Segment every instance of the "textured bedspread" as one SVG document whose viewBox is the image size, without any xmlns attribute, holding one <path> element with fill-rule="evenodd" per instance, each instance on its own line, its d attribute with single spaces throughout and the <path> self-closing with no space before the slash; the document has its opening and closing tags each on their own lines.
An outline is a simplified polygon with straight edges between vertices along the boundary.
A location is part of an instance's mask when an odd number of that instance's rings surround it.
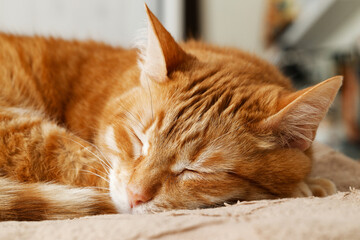
<svg viewBox="0 0 360 240">
<path fill-rule="evenodd" d="M 360 167 L 360 163 L 352 160 L 323 145 L 315 144 L 316 159 L 312 175 L 327 177 L 335 182 L 340 192 L 327 198 L 307 198 L 267 200 L 248 202 L 243 202 L 230 206 L 212 209 L 176 211 L 145 215 L 107 215 L 60 221 L 26 222 L 0 222 L 0 239 L 125 239 L 273 239 L 360 239 L 360 189 Z"/>
</svg>

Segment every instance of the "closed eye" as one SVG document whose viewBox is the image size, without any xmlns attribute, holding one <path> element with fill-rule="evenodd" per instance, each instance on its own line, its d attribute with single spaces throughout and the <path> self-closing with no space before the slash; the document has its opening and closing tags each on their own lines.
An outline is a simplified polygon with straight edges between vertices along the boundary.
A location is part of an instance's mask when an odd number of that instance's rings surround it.
<svg viewBox="0 0 360 240">
<path fill-rule="evenodd" d="M 193 169 L 185 168 L 184 169 L 180 171 L 177 173 L 175 174 L 178 176 L 187 172 L 200 174 L 201 173 Z"/>
<path fill-rule="evenodd" d="M 195 179 L 193 180 L 202 178 L 201 172 L 196 171 L 196 170 L 186 168 L 181 171 L 181 172 L 176 175 L 180 177 L 181 177 L 182 180 Z"/>
<path fill-rule="evenodd" d="M 139 137 L 134 133 L 133 134 L 137 141 L 142 147 L 143 145 L 143 143 Z"/>
<path fill-rule="evenodd" d="M 134 128 L 132 132 L 133 139 L 132 144 L 133 142 L 133 154 L 135 158 L 135 159 L 141 156 L 146 156 L 148 153 L 150 145 L 148 138 L 146 134 L 141 132 L 135 128 Z"/>
</svg>

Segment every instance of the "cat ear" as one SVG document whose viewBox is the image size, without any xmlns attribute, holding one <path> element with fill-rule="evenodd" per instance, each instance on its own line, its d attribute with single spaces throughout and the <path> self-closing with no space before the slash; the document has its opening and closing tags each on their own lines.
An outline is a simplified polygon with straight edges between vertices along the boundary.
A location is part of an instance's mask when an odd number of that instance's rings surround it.
<svg viewBox="0 0 360 240">
<path fill-rule="evenodd" d="M 159 82 L 165 82 L 169 73 L 173 70 L 181 63 L 185 60 L 186 54 L 176 42 L 167 30 L 163 27 L 161 23 L 149 9 L 145 3 L 148 20 L 148 39 L 146 51 L 144 55 L 144 62 L 142 68 L 146 75 L 147 75 L 152 79 Z"/>
<path fill-rule="evenodd" d="M 260 123 L 261 128 L 270 129 L 278 136 L 282 145 L 294 148 L 298 148 L 303 151 L 309 148 L 315 137 L 316 131 L 321 121 L 327 112 L 337 93 L 342 83 L 342 76 L 336 76 L 322 82 L 314 86 L 291 94 L 284 97 L 280 98 L 278 105 L 277 113 L 269 117 Z"/>
</svg>

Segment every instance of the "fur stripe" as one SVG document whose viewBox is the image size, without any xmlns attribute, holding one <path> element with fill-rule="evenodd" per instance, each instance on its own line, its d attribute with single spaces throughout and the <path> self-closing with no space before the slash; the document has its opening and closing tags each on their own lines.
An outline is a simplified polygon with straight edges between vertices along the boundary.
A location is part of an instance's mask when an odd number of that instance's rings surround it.
<svg viewBox="0 0 360 240">
<path fill-rule="evenodd" d="M 23 221 L 44 220 L 65 219 L 92 215 L 117 213 L 107 193 L 100 193 L 90 188 L 72 188 L 68 186 L 54 184 L 40 183 L 24 184 L 4 178 L 0 178 L 0 221 L 11 220 L 19 220 Z"/>
</svg>

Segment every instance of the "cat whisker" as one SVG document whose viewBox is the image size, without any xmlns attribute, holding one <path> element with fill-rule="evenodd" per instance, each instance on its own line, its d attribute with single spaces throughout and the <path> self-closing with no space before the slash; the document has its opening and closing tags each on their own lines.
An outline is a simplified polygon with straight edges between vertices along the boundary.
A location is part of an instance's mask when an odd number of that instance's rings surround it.
<svg viewBox="0 0 360 240">
<path fill-rule="evenodd" d="M 112 168 L 112 163 L 99 148 L 99 147 L 92 143 L 88 141 L 84 140 L 83 141 L 87 142 L 87 143 L 95 148 L 96 148 L 97 152 L 98 150 L 100 154 L 104 157 L 106 161 L 105 161 L 102 159 L 99 160 L 102 161 L 109 169 Z"/>
<path fill-rule="evenodd" d="M 107 162 L 100 158 L 98 158 L 99 162 L 104 169 L 107 174 L 109 174 L 109 170 L 107 170 L 111 168 L 107 163 Z M 88 147 L 85 147 L 85 150 L 88 150 L 90 153 L 91 151 L 86 148 Z"/>
<path fill-rule="evenodd" d="M 71 138 L 70 138 L 63 136 L 60 135 L 60 136 L 73 142 L 78 144 L 83 147 L 83 149 L 87 151 L 98 159 L 104 168 L 107 173 L 109 174 L 108 169 L 112 166 L 109 166 L 107 162 L 106 162 L 102 159 L 96 154 L 90 150 L 82 144 L 79 142 Z"/>
<path fill-rule="evenodd" d="M 96 173 L 90 171 L 88 170 L 82 169 L 79 171 L 89 173 L 100 178 L 109 184 L 110 184 L 109 180 L 108 180 L 102 176 Z"/>
<path fill-rule="evenodd" d="M 89 170 L 86 169 L 72 168 L 73 171 L 78 172 L 85 172 L 95 174 L 97 174 L 96 172 L 100 173 L 99 174 L 103 174 L 104 176 L 108 176 L 109 174 L 99 170 L 92 166 L 86 166 L 86 167 L 91 169 Z M 90 170 L 94 170 L 95 172 L 90 171 Z M 104 178 L 103 179 L 104 181 Z"/>
<path fill-rule="evenodd" d="M 106 161 L 102 160 L 103 159 L 99 159 L 106 165 L 106 167 L 110 169 L 113 168 L 112 163 L 112 161 L 101 151 L 99 147 L 92 143 L 82 138 L 81 139 L 81 140 L 94 147 L 103 157 Z M 95 131 L 99 130 L 98 129 L 94 127 L 89 126 L 89 128 Z M 76 134 L 78 132 L 72 131 Z M 64 138 L 66 138 L 65 136 Z"/>
<path fill-rule="evenodd" d="M 111 151 L 117 154 L 121 155 L 123 153 L 119 150 L 113 149 L 111 149 Z"/>
<path fill-rule="evenodd" d="M 89 168 L 95 171 L 94 173 L 97 172 L 100 174 L 104 174 L 102 175 L 107 176 L 110 174 L 106 171 L 107 172 L 104 172 L 92 166 L 86 166 Z M 88 169 L 87 171 L 89 171 Z"/>
<path fill-rule="evenodd" d="M 109 191 L 109 188 L 103 187 L 92 186 L 89 188 L 93 188 L 105 191 Z"/>
</svg>

